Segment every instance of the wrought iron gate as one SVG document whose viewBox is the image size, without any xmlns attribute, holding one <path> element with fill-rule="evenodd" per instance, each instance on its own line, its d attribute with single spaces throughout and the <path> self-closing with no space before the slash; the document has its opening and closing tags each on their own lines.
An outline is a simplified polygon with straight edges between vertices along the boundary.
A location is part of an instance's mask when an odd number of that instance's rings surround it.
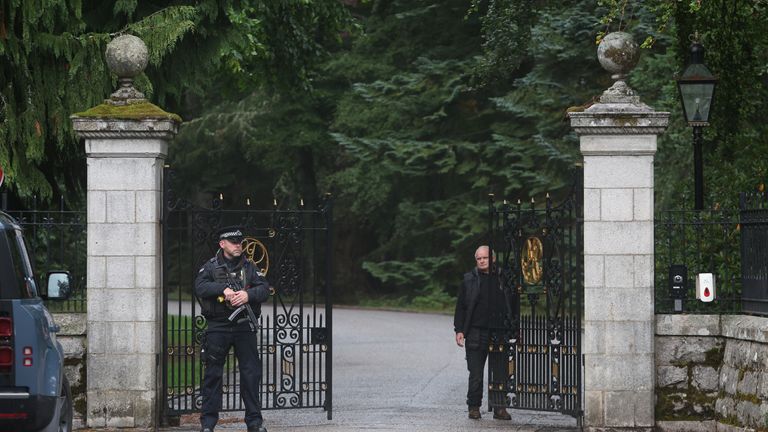
<svg viewBox="0 0 768 432">
<path fill-rule="evenodd" d="M 163 357 L 163 411 L 167 417 L 199 411 L 201 404 L 200 385 L 204 368 L 200 360 L 200 344 L 207 324 L 193 295 L 193 285 L 197 269 L 218 250 L 217 229 L 230 225 L 241 225 L 246 236 L 244 251 L 266 275 L 274 294 L 263 306 L 258 333 L 263 372 L 260 394 L 262 409 L 277 409 L 323 407 L 329 420 L 332 415 L 332 362 L 331 220 L 331 201 L 328 196 L 316 209 L 301 208 L 294 210 L 223 210 L 219 201 L 209 209 L 197 207 L 183 200 L 176 200 L 167 186 L 163 222 L 164 346 L 166 351 Z M 239 373 L 234 353 L 230 352 L 225 368 L 222 411 L 244 411 L 239 389 Z"/>
<path fill-rule="evenodd" d="M 582 254 L 581 189 L 579 181 L 572 192 L 560 205 L 554 206 L 548 194 L 543 208 L 538 208 L 532 199 L 530 205 L 501 203 L 496 205 L 491 197 L 489 213 L 492 250 L 495 254 L 507 305 L 503 327 L 492 332 L 489 348 L 489 399 L 491 405 L 523 409 L 560 412 L 580 418 L 582 414 L 582 383 L 581 326 L 583 290 Z"/>
</svg>

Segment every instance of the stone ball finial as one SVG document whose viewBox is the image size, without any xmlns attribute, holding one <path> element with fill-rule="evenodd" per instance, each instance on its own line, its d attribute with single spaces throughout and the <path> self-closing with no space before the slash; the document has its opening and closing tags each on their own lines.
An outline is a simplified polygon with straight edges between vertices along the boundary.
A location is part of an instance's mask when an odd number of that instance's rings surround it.
<svg viewBox="0 0 768 432">
<path fill-rule="evenodd" d="M 134 78 L 143 72 L 147 65 L 149 56 L 147 47 L 141 39 L 132 35 L 122 35 L 110 41 L 107 45 L 105 54 L 107 64 L 111 71 L 119 77 Z"/>
<path fill-rule="evenodd" d="M 639 58 L 639 48 L 631 34 L 624 32 L 614 32 L 606 35 L 599 44 L 597 52 L 598 59 L 602 67 L 613 74 L 612 78 L 619 80 L 625 79 L 627 74 L 637 65 Z"/>
<path fill-rule="evenodd" d="M 104 102 L 114 105 L 123 105 L 144 102 L 144 94 L 133 87 L 133 79 L 144 71 L 147 65 L 149 56 L 147 47 L 141 39 L 132 35 L 121 35 L 108 43 L 105 54 L 107 64 L 111 71 L 118 76 L 119 86 L 117 90 Z"/>
</svg>

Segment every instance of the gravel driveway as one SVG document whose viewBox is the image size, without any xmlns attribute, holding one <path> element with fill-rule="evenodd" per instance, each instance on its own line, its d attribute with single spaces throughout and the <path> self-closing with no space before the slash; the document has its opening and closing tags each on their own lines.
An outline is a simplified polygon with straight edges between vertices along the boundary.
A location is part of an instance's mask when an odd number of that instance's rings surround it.
<svg viewBox="0 0 768 432">
<path fill-rule="evenodd" d="M 478 421 L 468 420 L 465 402 L 467 372 L 463 351 L 455 345 L 452 329 L 452 317 L 445 315 L 335 308 L 334 313 L 334 333 L 333 420 L 327 420 L 325 412 L 320 409 L 264 411 L 265 424 L 270 432 L 295 431 L 362 431 L 366 430 L 393 431 L 494 431 L 503 430 L 526 431 L 545 431 L 576 430 L 575 418 L 558 414 L 511 410 L 513 418 L 511 422 L 493 420 L 491 414 L 483 411 L 483 418 Z M 225 414 L 216 430 L 245 430 L 240 414 Z M 198 427 L 194 416 L 186 416 L 181 427 L 164 429 L 168 431 L 196 431 Z"/>
</svg>

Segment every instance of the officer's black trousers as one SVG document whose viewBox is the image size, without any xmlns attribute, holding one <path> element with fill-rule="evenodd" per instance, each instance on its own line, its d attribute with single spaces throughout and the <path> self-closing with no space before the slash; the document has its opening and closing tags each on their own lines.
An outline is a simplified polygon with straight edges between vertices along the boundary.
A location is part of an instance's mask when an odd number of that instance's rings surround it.
<svg viewBox="0 0 768 432">
<path fill-rule="evenodd" d="M 249 428 L 261 426 L 263 421 L 260 407 L 259 394 L 262 371 L 262 364 L 258 354 L 257 333 L 248 331 L 208 331 L 204 342 L 205 356 L 204 354 L 205 370 L 201 392 L 202 398 L 202 406 L 200 419 L 202 427 L 212 428 L 217 424 L 222 403 L 222 378 L 227 354 L 233 345 L 239 366 L 240 378 L 240 394 L 245 406 L 245 422 Z"/>
</svg>

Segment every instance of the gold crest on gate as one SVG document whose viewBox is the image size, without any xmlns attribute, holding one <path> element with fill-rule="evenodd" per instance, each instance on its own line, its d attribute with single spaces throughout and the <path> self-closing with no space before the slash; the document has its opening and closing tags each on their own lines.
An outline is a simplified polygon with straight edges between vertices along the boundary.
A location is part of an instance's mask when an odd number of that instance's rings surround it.
<svg viewBox="0 0 768 432">
<path fill-rule="evenodd" d="M 541 241 L 538 237 L 532 236 L 526 240 L 521 253 L 521 268 L 524 280 L 528 284 L 536 284 L 540 282 L 543 274 L 542 262 L 543 254 L 543 245 Z"/>
<path fill-rule="evenodd" d="M 246 237 L 243 241 L 243 252 L 246 256 L 259 270 L 264 277 L 268 273 L 269 267 L 269 256 L 265 245 L 258 239 L 251 237 Z"/>
</svg>

